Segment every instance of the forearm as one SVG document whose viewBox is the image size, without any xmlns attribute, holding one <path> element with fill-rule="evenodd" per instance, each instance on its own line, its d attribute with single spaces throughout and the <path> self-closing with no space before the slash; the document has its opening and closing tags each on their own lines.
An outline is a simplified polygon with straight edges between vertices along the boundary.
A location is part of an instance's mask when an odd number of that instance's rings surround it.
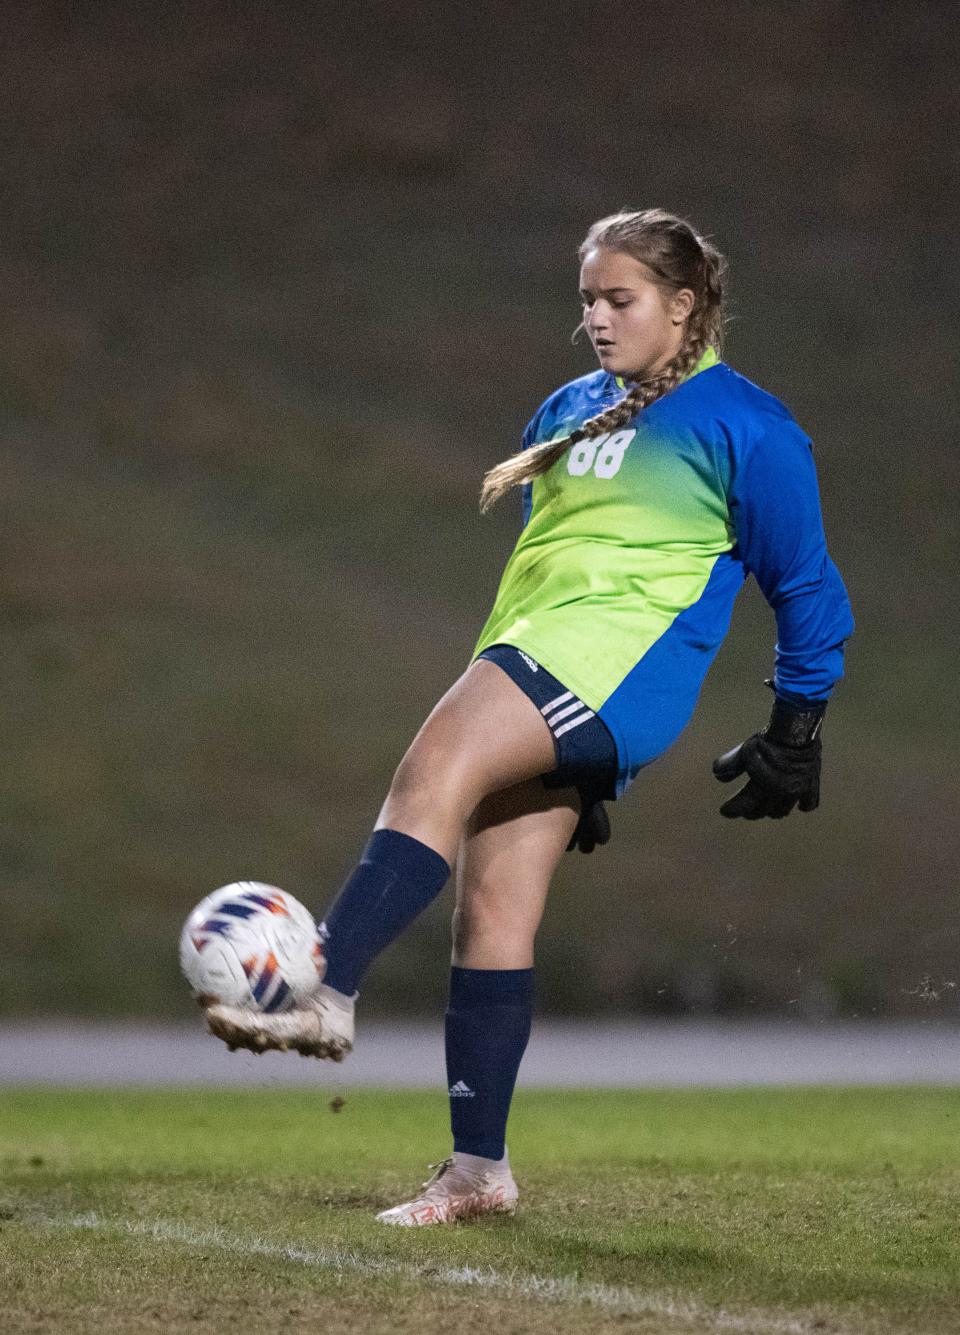
<svg viewBox="0 0 960 1335">
<path fill-rule="evenodd" d="M 777 697 L 800 706 L 812 701 L 825 701 L 843 675 L 845 641 L 853 631 L 853 620 L 845 586 L 831 559 L 826 558 L 818 578 L 771 601 L 776 616 L 777 632 L 773 686 Z"/>
</svg>

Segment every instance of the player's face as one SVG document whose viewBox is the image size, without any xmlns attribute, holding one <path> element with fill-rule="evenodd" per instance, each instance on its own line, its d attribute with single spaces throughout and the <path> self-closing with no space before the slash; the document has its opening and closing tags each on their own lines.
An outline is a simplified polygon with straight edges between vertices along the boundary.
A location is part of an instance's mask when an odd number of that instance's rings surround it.
<svg viewBox="0 0 960 1335">
<path fill-rule="evenodd" d="M 597 248 L 587 254 L 581 266 L 580 287 L 583 306 L 583 322 L 603 369 L 612 374 L 632 379 L 643 379 L 659 372 L 676 353 L 682 341 L 685 323 L 694 300 L 692 291 L 683 288 L 680 292 L 667 291 L 653 281 L 650 271 L 641 263 L 623 252 Z"/>
</svg>

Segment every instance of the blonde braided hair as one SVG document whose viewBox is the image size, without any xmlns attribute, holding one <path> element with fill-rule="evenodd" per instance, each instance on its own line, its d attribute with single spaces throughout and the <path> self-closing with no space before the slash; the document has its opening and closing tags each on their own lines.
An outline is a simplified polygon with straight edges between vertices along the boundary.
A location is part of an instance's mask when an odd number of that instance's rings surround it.
<svg viewBox="0 0 960 1335">
<path fill-rule="evenodd" d="M 655 377 L 635 383 L 615 405 L 587 420 L 566 437 L 535 445 L 494 466 L 485 476 L 480 499 L 480 511 L 484 513 L 509 490 L 547 472 L 575 444 L 586 437 L 592 439 L 623 426 L 647 406 L 671 391 L 694 369 L 709 346 L 721 350 L 723 326 L 723 288 L 726 264 L 722 255 L 684 220 L 657 208 L 643 211 L 622 211 L 594 222 L 578 251 L 581 262 L 590 251 L 601 248 L 627 254 L 645 266 L 658 284 L 671 293 L 688 287 L 694 294 L 694 304 L 685 324 L 682 342 L 676 354 Z"/>
</svg>

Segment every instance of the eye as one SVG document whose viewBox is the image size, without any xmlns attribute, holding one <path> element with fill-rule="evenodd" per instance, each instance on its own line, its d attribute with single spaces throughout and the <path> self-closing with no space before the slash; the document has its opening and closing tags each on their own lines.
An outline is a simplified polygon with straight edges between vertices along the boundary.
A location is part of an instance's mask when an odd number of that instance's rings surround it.
<svg viewBox="0 0 960 1335">
<path fill-rule="evenodd" d="M 612 301 L 611 304 L 614 308 L 619 309 L 624 308 L 630 304 L 630 299 L 621 299 Z"/>
</svg>

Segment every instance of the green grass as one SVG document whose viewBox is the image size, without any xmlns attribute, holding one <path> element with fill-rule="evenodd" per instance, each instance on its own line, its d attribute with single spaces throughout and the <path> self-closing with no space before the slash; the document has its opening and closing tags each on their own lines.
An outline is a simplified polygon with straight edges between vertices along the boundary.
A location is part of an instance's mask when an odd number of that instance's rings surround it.
<svg viewBox="0 0 960 1335">
<path fill-rule="evenodd" d="M 445 1151 L 445 1100 L 433 1094 L 354 1091 L 335 1115 L 324 1092 L 7 1092 L 0 1099 L 0 1327 L 4 1332 L 186 1330 L 306 1331 L 331 1322 L 340 1330 L 436 1329 L 706 1331 L 865 1331 L 937 1333 L 960 1330 L 960 1269 L 957 1262 L 957 1200 L 960 1187 L 960 1090 L 529 1092 L 518 1095 L 511 1128 L 511 1153 L 523 1196 L 518 1217 L 447 1229 L 390 1231 L 372 1222 L 376 1209 L 402 1199 Z M 568 1281 L 553 1291 L 536 1291 L 530 1277 Z"/>
</svg>

